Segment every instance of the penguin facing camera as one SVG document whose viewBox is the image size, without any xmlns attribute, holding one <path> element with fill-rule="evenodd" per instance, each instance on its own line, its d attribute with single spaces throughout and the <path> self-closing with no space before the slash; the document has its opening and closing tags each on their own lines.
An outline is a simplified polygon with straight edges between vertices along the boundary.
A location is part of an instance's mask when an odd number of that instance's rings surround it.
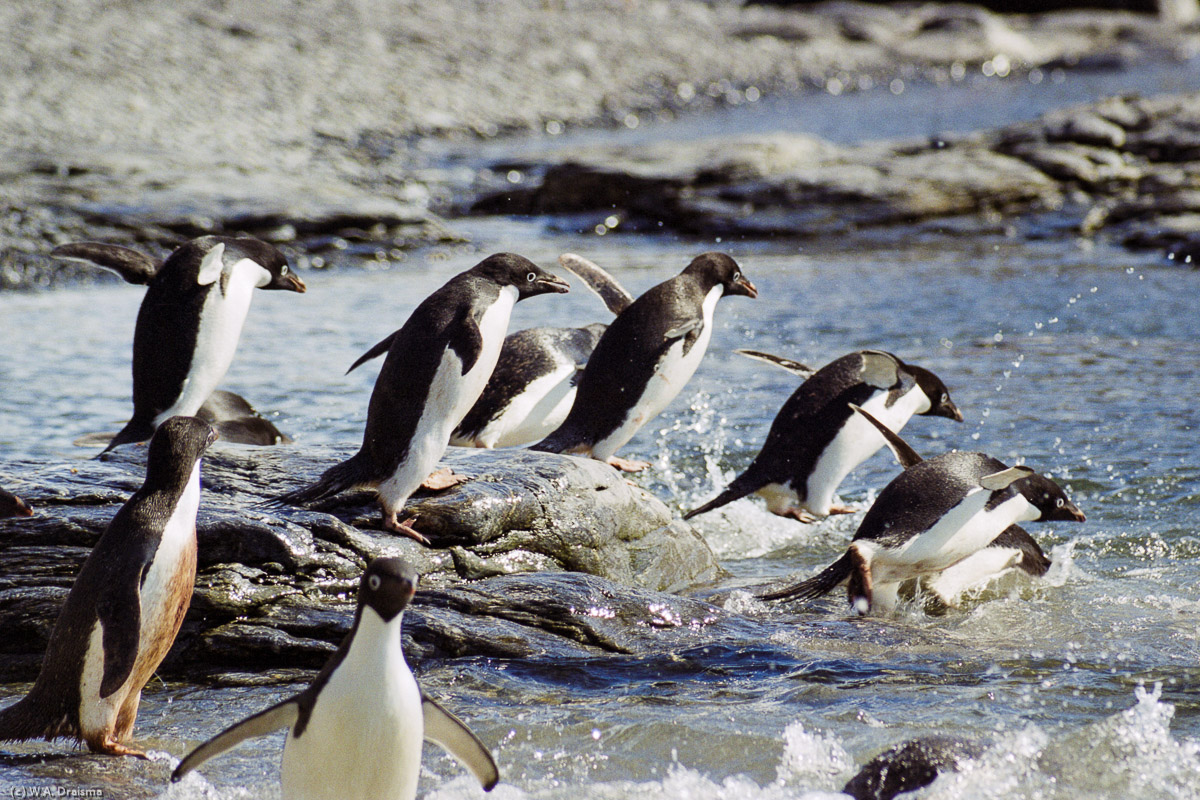
<svg viewBox="0 0 1200 800">
<path fill-rule="evenodd" d="M 875 428 L 850 408 L 856 403 L 898 432 L 913 415 L 938 416 L 961 422 L 962 416 L 941 379 L 928 370 L 906 363 L 892 354 L 874 349 L 846 354 L 815 372 L 796 362 L 756 351 L 737 351 L 742 354 L 772 363 L 807 377 L 782 406 L 771 424 L 765 443 L 748 468 L 714 499 L 684 515 L 685 521 L 753 493 L 765 497 L 769 512 L 808 523 L 830 514 L 850 513 L 851 509 L 835 503 L 837 487 L 848 474 L 884 446 L 885 440 Z"/>
<path fill-rule="evenodd" d="M 362 446 L 354 456 L 328 469 L 313 484 L 275 498 L 270 502 L 303 505 L 327 499 L 351 488 L 369 488 L 377 491 L 384 528 L 428 544 L 426 537 L 412 527 L 412 519 L 402 522 L 397 518 L 409 496 L 420 486 L 443 490 L 464 480 L 446 470 L 431 473 L 448 445 L 451 433 L 479 398 L 497 362 L 514 303 L 539 294 L 568 292 L 568 284 L 518 255 L 504 253 L 491 256 L 452 279 L 419 304 L 402 327 L 371 348 L 351 366 L 350 370 L 386 352 L 387 356 L 372 390 Z"/>
<path fill-rule="evenodd" d="M 104 453 L 122 444 L 147 441 L 161 423 L 174 416 L 195 416 L 217 388 L 231 365 L 255 288 L 306 292 L 305 283 L 291 271 L 286 259 L 275 247 L 254 238 L 203 236 L 178 247 L 162 263 L 138 251 L 114 245 L 86 242 L 59 246 L 50 254 L 57 258 L 82 262 L 113 271 L 130 283 L 148 285 L 136 322 L 133 350 L 133 415 L 123 429 L 108 443 Z"/>
<path fill-rule="evenodd" d="M 0 740 L 72 738 L 85 743 L 92 752 L 146 757 L 128 743 L 137 714 L 141 691 L 171 647 L 190 603 L 196 570 L 196 517 L 200 496 L 200 458 L 217 436 L 208 424 L 191 417 L 174 417 L 160 424 L 148 448 L 145 484 L 116 513 L 82 566 L 54 626 L 38 677 L 27 696 L 0 711 Z"/>
<path fill-rule="evenodd" d="M 498 769 L 488 749 L 460 720 L 421 692 L 405 660 L 401 646 L 401 619 L 416 590 L 417 573 L 400 558 L 377 558 L 371 561 L 360 583 L 353 625 L 341 645 L 307 689 L 225 730 L 187 754 L 172 774 L 172 782 L 246 739 L 261 736 L 282 727 L 289 727 L 282 758 L 282 794 L 291 800 L 411 800 L 416 796 L 423 740 L 435 741 L 463 763 L 489 792 L 499 781 Z"/>
<path fill-rule="evenodd" d="M 757 291 L 734 259 L 723 253 L 709 252 L 696 257 L 680 274 L 651 288 L 621 312 L 602 335 L 584 369 L 572 408 L 560 427 L 530 449 L 541 451 L 589 456 L 630 472 L 644 469 L 648 463 L 621 459 L 614 454 L 672 401 L 695 372 L 707 348 L 713 329 L 713 313 L 718 300 L 727 294 L 757 297 Z"/>
<path fill-rule="evenodd" d="M 797 584 L 758 595 L 763 600 L 808 599 L 822 596 L 847 580 L 850 606 L 859 615 L 875 609 L 886 612 L 896 605 L 898 587 L 906 581 L 942 572 L 986 547 L 1011 526 L 1022 521 L 1084 521 L 1085 517 L 1054 481 L 1024 466 L 1010 467 L 982 453 L 948 452 L 924 461 L 893 432 L 887 439 L 900 461 L 917 459 L 885 487 L 862 521 L 846 553 L 822 572 Z M 854 411 L 872 420 L 869 414 L 856 405 Z M 887 428 L 879 422 L 881 432 Z"/>
</svg>

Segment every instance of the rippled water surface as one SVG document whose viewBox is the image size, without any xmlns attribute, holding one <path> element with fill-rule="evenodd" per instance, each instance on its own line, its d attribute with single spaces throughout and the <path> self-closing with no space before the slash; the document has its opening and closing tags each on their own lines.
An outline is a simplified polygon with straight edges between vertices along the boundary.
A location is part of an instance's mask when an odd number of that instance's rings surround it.
<svg viewBox="0 0 1200 800">
<path fill-rule="evenodd" d="M 840 494 L 860 512 L 808 526 L 768 515 L 759 500 L 745 499 L 696 520 L 731 575 L 719 602 L 746 618 L 746 637 L 667 656 L 544 662 L 471 659 L 417 665 L 422 682 L 492 744 L 505 779 L 491 796 L 502 798 L 815 798 L 832 796 L 856 767 L 885 747 L 917 735 L 939 733 L 984 739 L 994 744 L 963 773 L 941 778 L 923 797 L 1200 798 L 1200 461 L 1197 457 L 1198 274 L 1106 246 L 908 232 L 819 243 L 680 241 L 626 237 L 571 237 L 532 224 L 495 221 L 464 224 L 480 249 L 410 258 L 385 270 L 307 273 L 308 294 L 258 293 L 225 387 L 243 394 L 300 442 L 357 440 L 377 366 L 342 374 L 360 353 L 400 325 L 418 300 L 484 253 L 509 248 L 547 265 L 568 249 L 594 258 L 637 294 L 676 272 L 701 249 L 726 249 L 739 259 L 761 297 L 723 299 L 708 355 L 684 393 L 623 452 L 655 463 L 639 481 L 680 511 L 705 500 L 749 462 L 796 378 L 731 352 L 740 346 L 776 352 L 817 366 L 854 349 L 877 346 L 939 373 L 967 418 L 965 424 L 917 417 L 903 435 L 927 457 L 951 448 L 983 450 L 1010 463 L 1022 461 L 1056 478 L 1088 516 L 1087 523 L 1028 526 L 1055 562 L 1045 579 L 1008 578 L 942 615 L 910 603 L 893 618 L 849 619 L 840 597 L 781 608 L 757 603 L 737 587 L 824 566 L 842 552 L 869 502 L 898 470 L 883 452 L 851 474 Z M 130 342 L 141 289 L 123 285 L 94 286 L 0 297 L 7 342 L 0 360 L 0 446 L 5 454 L 38 457 L 52 470 L 93 453 L 70 445 L 82 433 L 117 429 L 128 412 Z M 0 757 L 0 786 L 101 787 L 108 797 L 157 797 L 176 757 L 235 718 L 262 708 L 298 687 L 219 689 L 153 684 L 145 693 L 137 738 L 160 755 L 149 764 L 91 757 Z M 276 797 L 281 735 L 244 745 L 165 794 L 172 798 Z M 609 319 L 597 298 L 578 288 L 566 297 L 537 297 L 517 306 L 512 328 Z M 430 750 L 421 791 L 440 800 L 483 796 L 456 764 Z M 69 753 L 69 748 L 34 744 L 5 747 L 9 753 Z M 2 476 L 11 489 L 38 476 Z"/>
</svg>

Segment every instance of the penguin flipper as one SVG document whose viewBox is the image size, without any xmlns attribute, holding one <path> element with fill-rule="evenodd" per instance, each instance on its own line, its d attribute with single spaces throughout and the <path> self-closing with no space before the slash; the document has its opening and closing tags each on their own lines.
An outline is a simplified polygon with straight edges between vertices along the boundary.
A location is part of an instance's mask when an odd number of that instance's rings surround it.
<svg viewBox="0 0 1200 800">
<path fill-rule="evenodd" d="M 696 316 L 682 321 L 668 329 L 664 335 L 664 340 L 671 340 L 684 337 L 694 331 L 698 333 L 703 328 L 704 320 L 702 316 Z"/>
<path fill-rule="evenodd" d="M 633 302 L 633 296 L 608 273 L 593 262 L 574 253 L 565 253 L 558 258 L 560 265 L 582 279 L 589 289 L 598 295 L 610 312 L 618 316 Z"/>
<path fill-rule="evenodd" d="M 362 364 L 388 352 L 391 346 L 393 340 L 398 332 L 397 330 L 372 347 L 351 365 L 346 372 L 347 375 Z"/>
<path fill-rule="evenodd" d="M 480 782 L 485 791 L 490 791 L 500 781 L 499 771 L 489 750 L 464 723 L 428 696 L 422 695 L 422 705 L 424 729 L 424 738 L 441 746 L 470 770 Z"/>
<path fill-rule="evenodd" d="M 449 348 L 455 352 L 462 362 L 461 374 L 466 375 L 474 366 L 483 351 L 483 338 L 478 324 L 479 320 L 468 310 L 463 313 L 460 318 L 450 329 Z"/>
<path fill-rule="evenodd" d="M 138 570 L 139 576 L 122 577 L 117 575 L 99 601 L 96 609 L 102 633 L 103 653 L 103 670 L 99 696 L 106 699 L 123 686 L 129 678 L 135 664 L 139 650 L 141 618 L 140 587 L 144 573 L 151 563 L 148 559 Z M 143 687 L 134 687 L 137 691 Z"/>
<path fill-rule="evenodd" d="M 799 362 L 761 351 L 749 349 L 737 349 L 735 352 L 746 357 L 774 365 L 794 374 L 807 378 L 814 374 L 815 370 Z"/>
<path fill-rule="evenodd" d="M 756 599 L 767 600 L 800 599 L 812 599 L 828 593 L 849 577 L 854 570 L 854 557 L 849 551 L 817 575 L 786 588 L 756 595 Z"/>
<path fill-rule="evenodd" d="M 886 390 L 891 388 L 899 382 L 899 372 L 901 366 L 896 357 L 883 351 L 871 350 L 866 350 L 859 353 L 862 360 L 862 382 L 876 388 Z"/>
<path fill-rule="evenodd" d="M 879 430 L 899 464 L 905 469 L 923 461 L 921 456 L 897 434 L 860 406 L 850 402 L 849 406 Z"/>
<path fill-rule="evenodd" d="M 80 242 L 58 246 L 51 251 L 51 256 L 58 259 L 81 262 L 110 271 L 119 276 L 128 283 L 138 285 L 146 285 L 154 278 L 160 265 L 159 261 L 139 251 L 120 246 L 94 242 Z"/>
<path fill-rule="evenodd" d="M 189 772 L 195 769 L 208 760 L 236 746 L 245 740 L 268 734 L 280 728 L 293 726 L 301 714 L 298 699 L 294 697 L 283 701 L 239 722 L 223 731 L 196 748 L 181 761 L 171 775 L 171 782 L 178 782 Z"/>
</svg>

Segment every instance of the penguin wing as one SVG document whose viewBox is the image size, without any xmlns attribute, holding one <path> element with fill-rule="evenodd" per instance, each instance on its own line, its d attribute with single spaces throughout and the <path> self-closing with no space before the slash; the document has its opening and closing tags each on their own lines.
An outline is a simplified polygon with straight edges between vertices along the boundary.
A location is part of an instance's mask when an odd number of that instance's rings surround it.
<svg viewBox="0 0 1200 800">
<path fill-rule="evenodd" d="M 809 377 L 815 373 L 813 369 L 799 362 L 779 356 L 764 352 L 750 349 L 737 349 L 735 352 L 748 358 L 763 361 L 805 378 Z"/>
<path fill-rule="evenodd" d="M 171 782 L 178 782 L 188 773 L 210 759 L 236 746 L 246 739 L 262 736 L 280 728 L 293 726 L 301 713 L 297 697 L 292 697 L 241 721 L 223 731 L 196 748 L 182 760 L 171 775 Z"/>
<path fill-rule="evenodd" d="M 990 491 L 997 491 L 1005 489 L 1016 481 L 1035 474 L 1031 468 L 1023 466 L 1016 466 L 979 478 L 979 486 Z"/>
<path fill-rule="evenodd" d="M 105 699 L 117 691 L 128 679 L 133 669 L 139 651 L 141 617 L 140 588 L 144 574 L 150 565 L 150 558 L 145 558 L 143 564 L 137 566 L 137 573 L 132 575 L 125 570 L 120 570 L 124 575 L 115 575 L 97 603 L 97 614 L 102 631 L 103 671 L 100 689 L 100 697 Z"/>
<path fill-rule="evenodd" d="M 882 351 L 867 350 L 861 352 L 862 366 L 861 378 L 863 382 L 876 388 L 886 390 L 896 385 L 900 379 L 899 373 L 900 365 L 896 358 L 890 354 Z"/>
<path fill-rule="evenodd" d="M 198 271 L 196 280 L 198 285 L 206 286 L 215 282 L 221 277 L 225 270 L 224 259 L 225 243 L 217 243 L 202 258 Z"/>
<path fill-rule="evenodd" d="M 350 366 L 346 372 L 348 374 L 362 364 L 388 352 L 395 337 L 399 331 L 395 331 L 373 346 Z"/>
<path fill-rule="evenodd" d="M 859 414 L 879 430 L 900 465 L 906 468 L 923 461 L 922 457 L 897 434 L 860 406 L 850 403 L 851 409 Z"/>
<path fill-rule="evenodd" d="M 422 694 L 424 738 L 441 746 L 470 770 L 480 782 L 485 791 L 489 791 L 500 781 L 499 771 L 491 754 L 486 747 L 464 723 L 429 697 Z"/>
<path fill-rule="evenodd" d="M 483 339 L 478 323 L 478 317 L 484 309 L 478 309 L 478 314 L 469 309 L 464 309 L 455 323 L 450 326 L 447 346 L 456 353 L 462 362 L 461 374 L 466 375 L 474 366 L 482 352 L 483 346 Z"/>
<path fill-rule="evenodd" d="M 559 256 L 560 265 L 582 279 L 589 289 L 599 296 L 606 306 L 614 315 L 618 315 L 633 302 L 633 296 L 608 273 L 593 262 L 576 254 L 568 253 Z"/>
<path fill-rule="evenodd" d="M 685 337 L 694 331 L 698 333 L 703 328 L 704 320 L 702 316 L 696 316 L 682 321 L 669 328 L 664 334 L 664 340 L 670 340 Z"/>
<path fill-rule="evenodd" d="M 111 271 L 129 283 L 137 285 L 149 284 L 157 272 L 161 262 L 139 251 L 120 246 L 93 242 L 81 242 L 62 245 L 51 250 L 51 256 L 60 259 L 85 263 Z"/>
</svg>

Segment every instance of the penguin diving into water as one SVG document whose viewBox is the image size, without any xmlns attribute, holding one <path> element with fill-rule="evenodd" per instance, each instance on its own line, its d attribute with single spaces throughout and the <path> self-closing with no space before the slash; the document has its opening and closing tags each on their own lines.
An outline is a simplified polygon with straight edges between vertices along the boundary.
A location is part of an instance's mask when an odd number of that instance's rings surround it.
<svg viewBox="0 0 1200 800">
<path fill-rule="evenodd" d="M 327 499 L 350 488 L 375 488 L 381 506 L 383 527 L 428 544 L 428 540 L 411 526 L 412 520 L 402 522 L 397 518 L 408 498 L 418 487 L 447 488 L 461 481 L 446 470 L 430 475 L 449 444 L 451 433 L 479 398 L 497 362 L 513 306 L 517 301 L 544 293 L 567 293 L 569 285 L 517 254 L 495 254 L 452 279 L 417 306 L 403 326 L 370 349 L 351 366 L 350 370 L 386 352 L 387 356 L 371 394 L 362 446 L 354 456 L 325 471 L 314 484 L 274 498 L 273 502 L 303 505 Z"/>
<path fill-rule="evenodd" d="M 174 783 L 210 759 L 230 749 L 246 739 L 263 735 L 282 727 L 289 727 L 282 758 L 282 795 L 289 800 L 411 800 L 416 796 L 423 740 L 434 741 L 465 765 L 488 792 L 499 782 L 499 773 L 490 752 L 460 720 L 422 693 L 405 660 L 401 646 L 401 618 L 416 589 L 417 573 L 400 558 L 376 558 L 369 564 L 360 584 L 353 625 L 338 649 L 306 690 L 238 723 L 198 747 L 182 760 L 170 778 Z"/>
<path fill-rule="evenodd" d="M 743 274 L 735 259 L 723 253 L 709 252 L 696 257 L 680 274 L 650 289 L 622 311 L 601 336 L 584 369 L 572 408 L 560 427 L 530 449 L 548 452 L 586 455 L 630 472 L 643 469 L 649 464 L 621 459 L 614 454 L 671 402 L 695 372 L 707 348 L 713 329 L 713 313 L 718 300 L 727 293 L 755 298 L 758 290 Z"/>
<path fill-rule="evenodd" d="M 847 580 L 850 606 L 859 615 L 875 609 L 886 611 L 895 606 L 899 584 L 951 568 L 988 546 L 1009 527 L 1023 521 L 1084 521 L 1085 517 L 1055 482 L 1024 466 L 1010 467 L 982 453 L 948 452 L 924 461 L 894 433 L 888 443 L 902 442 L 904 455 L 897 458 L 913 462 L 887 486 L 865 515 L 845 555 L 817 575 L 792 586 L 758 595 L 766 600 L 819 598 Z"/>
<path fill-rule="evenodd" d="M 525 445 L 539 440 L 562 424 L 574 401 L 579 379 L 586 363 L 607 326 L 601 322 L 577 328 L 540 327 L 517 331 L 506 337 L 496 367 L 481 396 L 454 431 L 449 442 L 453 445 L 487 448 Z M 634 299 L 611 275 L 597 265 L 575 254 L 564 254 L 559 257 L 560 265 L 577 275 L 599 296 L 614 315 L 619 315 Z"/>
<path fill-rule="evenodd" d="M 190 603 L 196 570 L 196 517 L 200 496 L 200 457 L 217 436 L 210 426 L 192 417 L 174 417 L 160 424 L 148 447 L 145 483 L 114 516 L 81 568 L 56 621 L 36 682 L 26 697 L 0 711 L 0 740 L 72 738 L 86 743 L 91 752 L 145 757 L 143 753 L 127 744 L 137 715 L 141 691 L 170 649 Z"/>
<path fill-rule="evenodd" d="M 962 422 L 963 418 L 942 381 L 931 371 L 904 362 L 892 354 L 874 349 L 844 355 L 814 373 L 799 363 L 755 351 L 737 351 L 750 357 L 765 360 L 807 377 L 783 405 L 773 421 L 763 447 L 746 470 L 714 499 L 684 515 L 687 520 L 755 492 L 766 499 L 769 512 L 804 522 L 813 522 L 817 517 L 850 512 L 845 506 L 835 505 L 836 490 L 844 478 L 886 444 L 884 438 L 863 417 L 851 411 L 851 404 L 859 404 L 893 430 L 901 430 L 913 415 L 939 416 Z"/>
<path fill-rule="evenodd" d="M 232 362 L 255 288 L 306 292 L 305 283 L 289 269 L 285 256 L 272 246 L 254 238 L 204 236 L 180 246 L 162 262 L 129 248 L 90 242 L 63 245 L 52 251 L 53 257 L 92 264 L 116 273 L 130 283 L 149 286 L 138 313 L 133 346 L 133 415 L 126 425 L 108 444 L 104 452 L 123 444 L 146 441 L 163 421 L 177 415 L 196 416 L 215 391 Z"/>
</svg>

